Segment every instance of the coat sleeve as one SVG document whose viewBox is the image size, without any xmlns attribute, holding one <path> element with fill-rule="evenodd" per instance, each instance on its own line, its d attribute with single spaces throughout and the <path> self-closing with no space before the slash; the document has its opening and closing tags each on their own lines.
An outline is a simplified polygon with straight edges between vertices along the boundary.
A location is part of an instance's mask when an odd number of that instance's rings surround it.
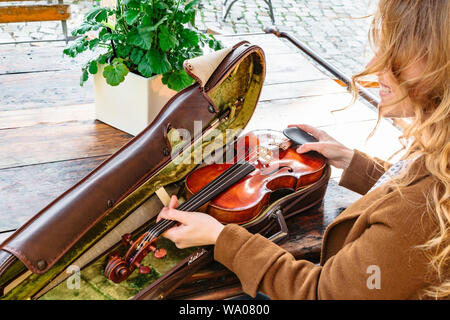
<svg viewBox="0 0 450 320">
<path fill-rule="evenodd" d="M 259 290 L 273 299 L 405 299 L 413 296 L 425 286 L 424 277 L 426 271 L 427 261 L 421 251 L 412 249 L 416 245 L 422 244 L 424 231 L 421 226 L 420 219 L 422 212 L 415 207 L 405 208 L 405 204 L 396 197 L 392 197 L 383 201 L 381 208 L 371 215 L 369 221 L 358 221 L 367 226 L 359 237 L 345 245 L 321 266 L 305 260 L 296 260 L 290 253 L 258 234 L 254 235 L 238 225 L 228 225 L 224 228 L 217 241 L 214 254 L 216 259 L 236 274 L 240 280 L 244 291 L 254 297 Z"/>
<path fill-rule="evenodd" d="M 365 154 L 355 149 L 354 155 L 348 168 L 344 170 L 340 180 L 339 185 L 363 195 L 367 193 L 385 171 L 384 166 L 388 164 L 377 158 L 372 158 Z"/>
</svg>

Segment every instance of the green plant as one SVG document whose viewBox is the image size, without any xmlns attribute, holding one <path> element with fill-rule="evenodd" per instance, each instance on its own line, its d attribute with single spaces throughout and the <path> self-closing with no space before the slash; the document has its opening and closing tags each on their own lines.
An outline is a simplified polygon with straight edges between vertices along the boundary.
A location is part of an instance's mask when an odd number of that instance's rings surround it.
<svg viewBox="0 0 450 320">
<path fill-rule="evenodd" d="M 116 6 L 112 8 L 95 6 L 87 12 L 81 25 L 72 31 L 72 35 L 78 38 L 62 52 L 72 58 L 87 50 L 98 51 L 98 55 L 83 66 L 80 85 L 87 81 L 90 74 L 97 74 L 100 65 L 104 65 L 103 74 L 108 84 L 115 86 L 120 84 L 125 78 L 129 71 L 136 73 L 148 78 L 162 73 L 162 82 L 170 88 L 178 91 L 193 83 L 193 79 L 183 70 L 183 61 L 203 54 L 203 49 L 206 45 L 215 50 L 222 49 L 222 44 L 211 35 L 204 34 L 195 27 L 195 12 L 200 0 L 117 0 Z"/>
</svg>

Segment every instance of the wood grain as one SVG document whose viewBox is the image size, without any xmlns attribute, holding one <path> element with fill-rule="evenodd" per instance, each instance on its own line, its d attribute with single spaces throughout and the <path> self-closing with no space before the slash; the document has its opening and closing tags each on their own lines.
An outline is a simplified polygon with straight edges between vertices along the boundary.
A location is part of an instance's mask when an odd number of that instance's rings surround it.
<svg viewBox="0 0 450 320">
<path fill-rule="evenodd" d="M 13 231 L 6 231 L 4 232 L 0 232 L 0 244 L 4 241 L 11 235 L 13 234 Z"/>
<path fill-rule="evenodd" d="M 19 128 L 1 130 L 0 141 L 0 168 L 5 168 L 68 160 L 98 156 L 109 155 L 116 151 L 123 145 L 132 138 L 132 136 L 103 123 L 99 121 L 89 120 L 80 122 L 68 122 Z"/>
<path fill-rule="evenodd" d="M 79 85 L 81 72 L 79 68 L 72 70 L 65 70 L 36 73 L 36 72 L 27 73 L 9 74 L 0 76 L 0 111 L 4 111 L 21 109 L 71 105 L 93 103 L 94 99 L 93 81 L 90 79 L 82 86 Z"/>
<path fill-rule="evenodd" d="M 37 108 L 32 108 L 15 110 L 1 111 L 0 114 L 0 130 L 38 126 L 68 122 L 81 122 L 95 119 L 95 108 L 93 102 L 91 104 L 60 106 Z"/>
<path fill-rule="evenodd" d="M 29 6 L 10 6 L 0 7 L 0 23 L 24 22 L 41 21 L 51 21 L 68 20 L 70 17 L 70 5 L 31 5 Z"/>
<path fill-rule="evenodd" d="M 107 156 L 98 156 L 75 160 L 64 161 L 14 168 L 4 169 L 0 170 L 0 231 L 15 229 L 19 227 L 57 197 L 75 184 L 109 157 Z"/>
<path fill-rule="evenodd" d="M 0 74 L 25 73 L 36 72 L 38 75 L 49 71 L 72 70 L 77 70 L 73 73 L 80 75 L 80 68 L 83 65 L 95 56 L 95 53 L 89 51 L 75 58 L 71 58 L 63 55 L 63 51 L 66 46 L 60 45 L 53 47 L 21 47 L 3 46 L 0 55 Z"/>
<path fill-rule="evenodd" d="M 344 93 L 346 90 L 328 79 L 324 80 L 317 80 L 301 81 L 282 83 L 277 83 L 264 85 L 261 94 L 259 101 L 262 102 L 273 100 L 290 99 L 327 95 L 333 93 Z"/>
</svg>

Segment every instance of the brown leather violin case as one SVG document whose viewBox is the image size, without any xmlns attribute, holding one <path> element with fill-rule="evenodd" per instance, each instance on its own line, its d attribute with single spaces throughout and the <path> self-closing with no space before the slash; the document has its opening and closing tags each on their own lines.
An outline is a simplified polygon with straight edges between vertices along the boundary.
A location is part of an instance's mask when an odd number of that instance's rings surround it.
<svg viewBox="0 0 450 320">
<path fill-rule="evenodd" d="M 123 253 L 127 249 L 122 236 L 129 233 L 134 240 L 154 224 L 156 217 L 171 195 L 176 194 L 182 200 L 185 194 L 184 181 L 187 175 L 199 166 L 198 160 L 213 159 L 216 150 L 231 147 L 236 141 L 236 136 L 246 127 L 256 107 L 265 78 L 266 68 L 264 52 L 261 48 L 244 41 L 233 46 L 207 55 L 186 61 L 184 65 L 186 72 L 196 80 L 194 84 L 179 92 L 169 100 L 157 117 L 149 126 L 75 185 L 64 193 L 39 212 L 0 245 L 0 299 L 163 299 L 195 271 L 212 260 L 213 247 L 179 249 L 170 241 L 162 237 L 158 239 L 157 248 L 163 248 L 166 253 L 163 259 L 150 253 L 142 261 L 142 265 L 151 266 L 150 272 L 141 273 L 136 269 L 126 280 L 116 283 L 105 277 L 105 268 L 113 253 Z M 284 241 L 288 232 L 284 219 L 304 211 L 320 203 L 323 199 L 330 175 L 329 166 L 325 165 L 318 180 L 295 191 L 276 197 L 258 213 L 256 217 L 242 225 L 252 232 L 258 232 L 277 242 Z"/>
</svg>

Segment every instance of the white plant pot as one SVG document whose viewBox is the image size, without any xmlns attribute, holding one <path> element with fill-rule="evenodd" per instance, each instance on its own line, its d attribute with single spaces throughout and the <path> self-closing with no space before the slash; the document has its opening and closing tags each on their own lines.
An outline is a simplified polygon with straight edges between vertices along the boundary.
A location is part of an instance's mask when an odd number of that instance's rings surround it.
<svg viewBox="0 0 450 320">
<path fill-rule="evenodd" d="M 158 75 L 150 78 L 146 78 L 136 74 L 129 72 L 124 81 L 117 86 L 109 86 L 103 76 L 103 68 L 99 68 L 99 71 L 94 76 L 95 108 L 95 113 L 96 119 L 132 135 L 136 135 L 150 124 L 170 98 L 177 92 L 170 89 L 161 82 L 162 75 Z"/>
</svg>

